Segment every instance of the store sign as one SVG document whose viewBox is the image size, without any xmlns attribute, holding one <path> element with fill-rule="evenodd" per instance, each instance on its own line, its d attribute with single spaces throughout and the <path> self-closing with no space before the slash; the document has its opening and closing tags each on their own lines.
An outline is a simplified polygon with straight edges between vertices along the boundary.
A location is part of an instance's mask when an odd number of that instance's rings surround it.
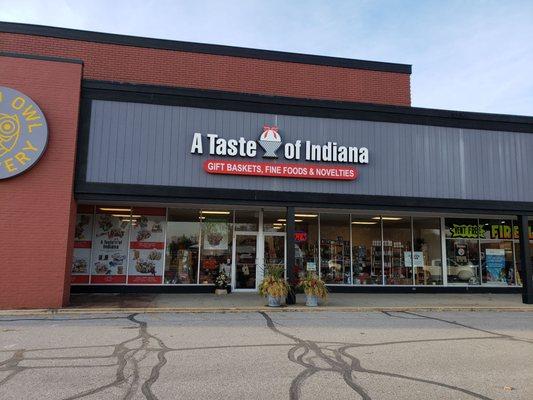
<svg viewBox="0 0 533 400">
<path fill-rule="evenodd" d="M 293 142 L 283 143 L 278 127 L 264 126 L 263 131 L 258 140 L 248 140 L 243 137 L 236 139 L 225 139 L 216 134 L 210 134 L 194 133 L 191 148 L 191 154 L 203 155 L 205 152 L 211 156 L 229 157 L 256 158 L 260 151 L 258 144 L 263 150 L 262 158 L 275 159 L 282 157 L 286 160 L 295 161 L 328 162 L 346 164 L 369 164 L 369 150 L 365 147 L 345 146 L 329 141 L 322 145 L 300 140 Z M 239 175 L 291 178 L 344 180 L 355 180 L 358 176 L 358 170 L 351 166 L 326 166 L 319 164 L 312 164 L 292 163 L 288 164 L 273 162 L 256 162 L 213 159 L 204 161 L 203 167 L 206 172 L 212 174 Z"/>
<path fill-rule="evenodd" d="M 511 226 L 505 225 L 492 225 L 490 230 L 491 234 L 491 239 L 519 239 L 520 236 L 519 231 L 519 227 L 516 225 L 514 225 L 511 230 Z M 528 230 L 528 236 L 530 240 L 533 240 L 533 227 L 529 225 Z"/>
<path fill-rule="evenodd" d="M 48 129 L 44 114 L 33 100 L 19 91 L 6 87 L 0 86 L 0 180 L 14 177 L 24 172 L 36 164 L 44 152 L 48 141 Z"/>
<path fill-rule="evenodd" d="M 462 225 L 454 224 L 450 229 L 452 239 L 453 238 L 481 238 L 485 236 L 485 225 Z"/>
<path fill-rule="evenodd" d="M 519 239 L 519 229 L 516 225 L 512 227 L 511 226 L 502 224 L 498 225 L 462 225 L 455 224 L 450 228 L 451 238 L 474 238 L 506 239 L 510 240 L 515 239 Z M 530 240 L 533 240 L 533 226 L 528 226 L 528 236 Z"/>
</svg>

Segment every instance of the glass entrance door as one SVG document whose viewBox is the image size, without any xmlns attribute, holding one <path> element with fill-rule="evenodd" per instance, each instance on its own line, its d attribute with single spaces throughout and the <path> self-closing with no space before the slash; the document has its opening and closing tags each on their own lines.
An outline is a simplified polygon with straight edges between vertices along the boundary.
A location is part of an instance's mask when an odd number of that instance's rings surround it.
<svg viewBox="0 0 533 400">
<path fill-rule="evenodd" d="M 264 263 L 265 273 L 270 268 L 278 268 L 283 270 L 285 275 L 285 261 L 286 257 L 285 234 L 283 233 L 265 233 L 264 240 Z"/>
<path fill-rule="evenodd" d="M 234 236 L 234 269 L 233 267 L 234 274 L 233 279 L 234 289 L 239 290 L 255 290 L 257 282 L 256 276 L 257 270 L 257 233 L 236 233 Z"/>
</svg>

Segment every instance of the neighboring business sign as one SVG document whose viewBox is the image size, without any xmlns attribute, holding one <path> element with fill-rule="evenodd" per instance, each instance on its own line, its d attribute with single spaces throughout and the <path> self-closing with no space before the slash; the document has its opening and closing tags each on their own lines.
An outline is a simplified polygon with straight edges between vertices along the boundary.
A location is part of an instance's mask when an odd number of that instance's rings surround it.
<svg viewBox="0 0 533 400">
<path fill-rule="evenodd" d="M 483 238 L 485 235 L 485 225 L 464 225 L 454 224 L 450 229 L 452 239 L 453 238 Z"/>
<path fill-rule="evenodd" d="M 44 152 L 48 141 L 48 130 L 46 121 L 43 113 L 36 103 L 30 98 L 17 90 L 11 88 L 0 86 L 0 180 L 10 178 L 20 174 L 32 167 L 40 158 Z"/>
<path fill-rule="evenodd" d="M 277 153 L 282 146 L 283 159 L 294 161 L 329 162 L 351 164 L 368 164 L 369 153 L 367 147 L 345 146 L 329 141 L 322 145 L 300 140 L 283 144 L 278 127 L 274 126 L 264 126 L 263 131 L 258 140 L 247 140 L 243 137 L 236 139 L 225 139 L 216 134 L 206 134 L 208 154 L 212 156 L 254 158 L 258 155 L 258 143 L 264 150 L 263 158 L 272 159 L 280 158 Z M 239 175 L 288 178 L 323 179 L 336 180 L 355 180 L 358 176 L 358 170 L 350 166 L 326 166 L 318 164 L 236 161 L 230 160 L 210 159 L 205 161 L 203 165 L 204 171 L 210 174 Z M 204 142 L 202 133 L 194 133 L 191 148 L 191 154 L 204 154 Z"/>
<path fill-rule="evenodd" d="M 451 238 L 471 238 L 475 239 L 479 238 L 484 239 L 519 239 L 519 229 L 517 225 L 509 226 L 511 225 L 498 224 L 488 225 L 490 224 L 470 225 L 462 225 L 455 224 L 450 228 Z M 528 226 L 528 236 L 531 241 L 533 238 L 533 226 Z"/>
</svg>

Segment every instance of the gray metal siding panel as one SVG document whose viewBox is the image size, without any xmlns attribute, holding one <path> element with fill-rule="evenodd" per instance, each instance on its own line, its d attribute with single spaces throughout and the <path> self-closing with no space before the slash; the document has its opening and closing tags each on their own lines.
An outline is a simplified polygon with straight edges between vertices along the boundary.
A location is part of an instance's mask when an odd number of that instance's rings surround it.
<svg viewBox="0 0 533 400">
<path fill-rule="evenodd" d="M 533 201 L 533 177 L 528 168 L 528 158 L 533 152 L 533 135 L 525 133 L 481 131 L 464 129 L 379 122 L 329 119 L 168 106 L 95 100 L 92 107 L 87 170 L 87 181 L 94 182 L 286 191 L 462 199 L 516 201 Z M 227 139 L 242 137 L 254 140 L 258 138 L 265 124 L 279 126 L 284 143 L 302 139 L 318 144 L 331 140 L 343 145 L 367 146 L 370 152 L 370 164 L 358 166 L 361 175 L 356 182 L 210 175 L 203 171 L 202 162 L 210 157 L 189 154 L 193 132 L 216 133 Z M 258 147 L 258 161 L 263 151 Z M 277 154 L 284 152 L 282 146 Z"/>
</svg>

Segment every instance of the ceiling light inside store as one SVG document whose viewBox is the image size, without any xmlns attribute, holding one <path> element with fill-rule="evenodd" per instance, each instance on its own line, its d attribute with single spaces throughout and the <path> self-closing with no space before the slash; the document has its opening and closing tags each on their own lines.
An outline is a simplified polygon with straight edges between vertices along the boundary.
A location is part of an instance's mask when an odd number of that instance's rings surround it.
<svg viewBox="0 0 533 400">
<path fill-rule="evenodd" d="M 127 219 L 123 219 L 122 222 L 137 222 L 137 219 L 131 219 L 133 220 Z"/>
<path fill-rule="evenodd" d="M 277 219 L 278 222 L 286 222 L 286 219 Z M 301 219 L 295 219 L 295 222 L 303 222 L 303 220 Z"/>
<path fill-rule="evenodd" d="M 382 220 L 394 221 L 398 221 L 403 219 L 399 217 L 398 217 L 381 217 Z M 381 218 L 379 217 L 374 217 L 371 219 L 375 220 L 379 220 Z"/>
<path fill-rule="evenodd" d="M 122 212 L 129 212 L 132 210 L 129 208 L 98 208 L 102 211 Z"/>
<path fill-rule="evenodd" d="M 317 217 L 317 214 L 295 214 L 295 217 L 309 218 L 313 218 Z"/>
<path fill-rule="evenodd" d="M 112 216 L 122 218 L 130 218 L 130 217 L 135 218 L 139 218 L 142 216 L 140 215 L 131 215 L 131 216 L 128 214 L 112 214 Z"/>
<path fill-rule="evenodd" d="M 219 215 L 229 215 L 230 213 L 230 211 L 201 211 L 202 214 Z"/>
<path fill-rule="evenodd" d="M 378 222 L 368 221 L 353 221 L 352 224 L 361 225 L 373 225 L 378 224 Z"/>
</svg>

